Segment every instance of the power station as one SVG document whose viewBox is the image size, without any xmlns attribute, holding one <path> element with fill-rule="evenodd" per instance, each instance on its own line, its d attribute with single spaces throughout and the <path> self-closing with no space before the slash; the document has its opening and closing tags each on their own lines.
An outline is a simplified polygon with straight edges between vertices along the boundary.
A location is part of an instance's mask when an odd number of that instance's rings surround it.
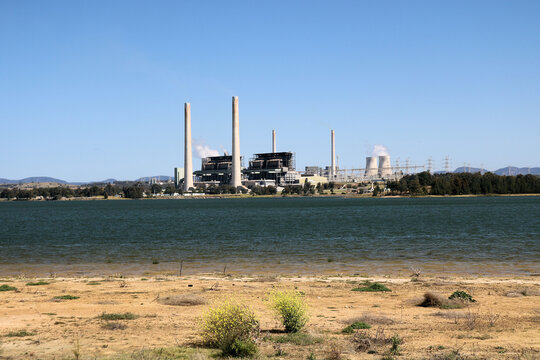
<svg viewBox="0 0 540 360">
<path fill-rule="evenodd" d="M 311 183 L 320 182 L 368 182 L 390 180 L 398 180 L 404 175 L 422 168 L 424 166 L 409 166 L 408 161 L 406 167 L 391 166 L 390 156 L 386 154 L 366 157 L 365 168 L 349 169 L 341 169 L 336 159 L 336 147 L 335 132 L 332 128 L 330 135 L 330 165 L 324 169 L 317 166 L 306 166 L 305 172 L 296 171 L 295 156 L 293 152 L 278 152 L 276 144 L 276 131 L 272 130 L 271 152 L 265 153 L 257 153 L 249 160 L 247 168 L 243 166 L 243 159 L 240 150 L 239 100 L 237 96 L 232 96 L 232 155 L 227 154 L 202 158 L 200 170 L 193 171 L 192 154 L 191 123 L 191 103 L 184 103 L 184 169 L 175 168 L 175 181 L 177 186 L 181 183 L 184 191 L 188 192 L 193 190 L 195 186 L 222 185 L 226 184 L 238 189 L 256 185 L 281 187 L 289 185 L 301 185 L 307 181 Z"/>
</svg>

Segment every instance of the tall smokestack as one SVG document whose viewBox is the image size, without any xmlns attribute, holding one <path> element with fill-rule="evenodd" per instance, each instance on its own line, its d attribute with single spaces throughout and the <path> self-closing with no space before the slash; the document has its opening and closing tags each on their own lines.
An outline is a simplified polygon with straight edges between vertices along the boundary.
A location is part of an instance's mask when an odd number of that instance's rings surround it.
<svg viewBox="0 0 540 360">
<path fill-rule="evenodd" d="M 272 130 L 272 153 L 275 153 L 276 151 L 276 134 L 275 130 Z"/>
<path fill-rule="evenodd" d="M 335 134 L 334 130 L 331 130 L 331 165 L 330 174 L 331 180 L 335 180 L 334 179 L 336 175 L 336 167 L 335 148 Z"/>
<path fill-rule="evenodd" d="M 232 172 L 231 185 L 236 188 L 242 185 L 241 182 L 240 146 L 239 129 L 239 118 L 238 101 L 238 97 L 234 96 L 232 99 L 232 164 Z"/>
<path fill-rule="evenodd" d="M 185 135 L 184 141 L 185 145 L 184 154 L 184 190 L 187 191 L 195 186 L 193 184 L 192 153 L 191 130 L 191 116 L 190 103 L 185 103 L 184 106 L 185 128 L 184 136 Z"/>
</svg>

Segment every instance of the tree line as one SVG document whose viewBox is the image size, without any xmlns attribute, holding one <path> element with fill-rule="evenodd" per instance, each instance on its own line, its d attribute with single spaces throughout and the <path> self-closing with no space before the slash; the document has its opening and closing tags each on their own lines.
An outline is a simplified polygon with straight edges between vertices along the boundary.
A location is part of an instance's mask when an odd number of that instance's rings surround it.
<svg viewBox="0 0 540 360">
<path fill-rule="evenodd" d="M 7 188 L 0 191 L 0 198 L 25 200 L 38 198 L 39 197 L 50 200 L 58 200 L 64 198 L 83 198 L 99 196 L 106 198 L 119 195 L 126 198 L 131 198 L 135 199 L 144 197 L 144 194 L 151 196 L 152 194 L 161 193 L 162 189 L 160 185 L 155 184 L 150 187 L 146 187 L 139 183 L 122 187 L 108 183 L 105 187 L 95 185 L 87 187 L 81 187 L 75 188 L 64 186 L 45 188 L 22 189 L 16 188 Z M 171 195 L 178 191 L 174 186 L 169 184 L 165 189 L 164 193 Z"/>
<path fill-rule="evenodd" d="M 476 173 L 456 173 L 434 174 L 427 172 L 424 172 L 412 175 L 406 175 L 398 181 L 387 182 L 387 187 L 393 195 L 401 195 L 405 194 L 414 195 L 467 195 L 474 194 L 479 195 L 484 194 L 517 194 L 540 193 L 540 177 L 532 175 L 500 176 L 489 172 L 484 174 Z"/>
</svg>

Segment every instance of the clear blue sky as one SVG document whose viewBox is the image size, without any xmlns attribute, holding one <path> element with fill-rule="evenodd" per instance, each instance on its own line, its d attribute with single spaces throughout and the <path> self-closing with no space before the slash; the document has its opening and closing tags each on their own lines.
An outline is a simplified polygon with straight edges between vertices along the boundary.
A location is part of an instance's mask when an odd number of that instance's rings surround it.
<svg viewBox="0 0 540 360">
<path fill-rule="evenodd" d="M 376 143 L 387 147 L 393 160 L 422 164 L 432 155 L 436 169 L 442 168 L 442 159 L 449 154 L 453 168 L 467 163 L 492 169 L 508 166 L 540 166 L 540 1 L 96 1 L 4 1 L 0 2 L 0 177 L 15 179 L 31 176 L 52 176 L 71 181 L 89 181 L 107 178 L 130 179 L 157 174 L 172 175 L 174 166 L 183 166 L 183 102 L 191 102 L 193 139 L 216 150 L 231 149 L 231 96 L 239 96 L 241 148 L 244 157 L 271 150 L 271 130 L 276 128 L 278 150 L 296 152 L 298 169 L 308 165 L 328 166 L 330 159 L 330 130 L 335 128 L 340 168 L 364 167 L 366 157 Z M 194 169 L 200 169 L 200 159 L 194 158 Z"/>
</svg>

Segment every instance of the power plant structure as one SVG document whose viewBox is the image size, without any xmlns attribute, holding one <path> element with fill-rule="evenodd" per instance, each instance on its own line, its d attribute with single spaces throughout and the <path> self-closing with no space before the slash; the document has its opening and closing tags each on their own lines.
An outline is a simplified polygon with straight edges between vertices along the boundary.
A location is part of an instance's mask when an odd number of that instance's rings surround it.
<svg viewBox="0 0 540 360">
<path fill-rule="evenodd" d="M 254 185 L 271 186 L 302 185 L 306 180 L 312 183 L 319 182 L 367 182 L 399 180 L 402 176 L 423 168 L 423 166 L 410 166 L 408 160 L 405 167 L 391 166 L 390 155 L 367 156 L 365 168 L 341 169 L 336 160 L 336 150 L 335 131 L 331 129 L 330 150 L 330 166 L 323 168 L 316 166 L 306 166 L 304 173 L 296 170 L 295 156 L 294 152 L 278 152 L 276 144 L 276 131 L 272 130 L 271 152 L 254 154 L 254 157 L 249 160 L 247 169 L 243 165 L 243 158 L 240 153 L 239 104 L 238 96 L 232 96 L 232 154 L 206 157 L 201 159 L 201 169 L 193 172 L 192 153 L 191 124 L 191 104 L 186 102 L 184 106 L 184 169 L 175 168 L 175 181 L 177 185 L 181 184 L 184 191 L 191 191 L 195 186 L 220 185 L 228 184 L 235 188 Z"/>
</svg>

